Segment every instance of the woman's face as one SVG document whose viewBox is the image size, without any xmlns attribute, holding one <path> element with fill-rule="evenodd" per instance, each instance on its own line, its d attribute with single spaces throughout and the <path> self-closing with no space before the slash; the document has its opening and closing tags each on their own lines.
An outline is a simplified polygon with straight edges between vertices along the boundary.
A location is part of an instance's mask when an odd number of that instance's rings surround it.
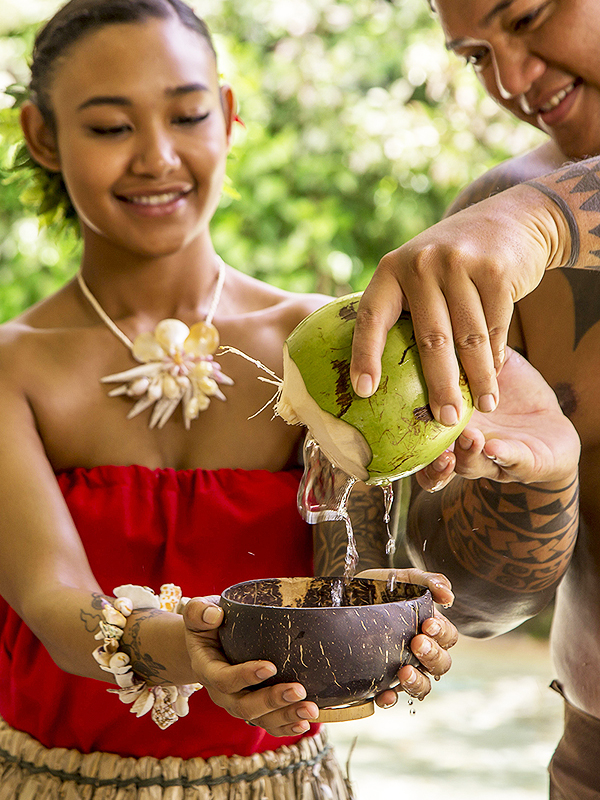
<svg viewBox="0 0 600 800">
<path fill-rule="evenodd" d="M 600 44 L 600 15 L 597 0 L 434 0 L 446 36 L 447 46 L 470 62 L 489 94 L 516 116 L 547 132 L 568 158 L 579 158 L 600 153 L 600 60 L 597 55 Z"/>
<path fill-rule="evenodd" d="M 141 255 L 158 256 L 174 253 L 205 232 L 219 200 L 230 141 L 233 100 L 230 93 L 219 88 L 214 57 L 204 38 L 172 18 L 106 26 L 77 41 L 56 64 L 49 93 L 56 124 L 56 140 L 61 172 L 83 228 L 86 244 L 96 238 Z"/>
</svg>

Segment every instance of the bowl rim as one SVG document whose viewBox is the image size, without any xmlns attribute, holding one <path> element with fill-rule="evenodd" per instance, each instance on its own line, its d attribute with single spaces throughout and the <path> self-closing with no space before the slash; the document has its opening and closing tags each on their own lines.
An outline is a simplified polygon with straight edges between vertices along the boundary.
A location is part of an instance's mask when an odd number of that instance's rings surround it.
<svg viewBox="0 0 600 800">
<path fill-rule="evenodd" d="M 371 583 L 387 584 L 387 580 L 376 578 L 366 578 L 359 577 L 345 578 L 341 576 L 296 576 L 287 578 L 276 577 L 251 579 L 232 584 L 221 592 L 220 599 L 228 603 L 241 607 L 263 609 L 287 609 L 299 612 L 309 611 L 324 612 L 333 610 L 338 611 L 348 609 L 355 610 L 361 608 L 379 608 L 417 601 L 427 601 L 427 595 L 432 596 L 428 587 L 406 581 L 396 581 L 395 583 L 414 587 L 423 591 L 414 597 L 395 600 L 379 603 L 353 605 L 327 606 L 299 606 L 277 605 L 262 603 L 249 603 L 226 596 L 228 592 L 238 587 L 251 584 L 281 581 L 307 580 L 350 581 L 361 581 Z"/>
</svg>

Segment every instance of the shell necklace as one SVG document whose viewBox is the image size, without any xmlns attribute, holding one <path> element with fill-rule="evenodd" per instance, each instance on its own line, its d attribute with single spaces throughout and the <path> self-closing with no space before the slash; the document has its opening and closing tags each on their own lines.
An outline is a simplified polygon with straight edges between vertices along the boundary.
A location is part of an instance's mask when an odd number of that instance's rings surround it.
<svg viewBox="0 0 600 800">
<path fill-rule="evenodd" d="M 153 331 L 143 332 L 131 341 L 106 313 L 92 293 L 79 271 L 76 276 L 81 291 L 100 318 L 117 338 L 128 348 L 139 365 L 128 370 L 101 378 L 101 383 L 117 383 L 122 384 L 108 392 L 110 397 L 125 395 L 137 401 L 126 416 L 129 420 L 154 404 L 149 422 L 149 428 L 162 428 L 181 402 L 185 428 L 189 430 L 191 421 L 209 407 L 211 397 L 226 399 L 218 384 L 232 385 L 233 381 L 221 371 L 219 364 L 214 359 L 214 354 L 219 346 L 219 334 L 212 321 L 222 293 L 226 270 L 225 262 L 219 257 L 219 273 L 216 286 L 205 320 L 194 324 L 191 328 L 178 319 L 165 319 L 159 322 Z"/>
</svg>

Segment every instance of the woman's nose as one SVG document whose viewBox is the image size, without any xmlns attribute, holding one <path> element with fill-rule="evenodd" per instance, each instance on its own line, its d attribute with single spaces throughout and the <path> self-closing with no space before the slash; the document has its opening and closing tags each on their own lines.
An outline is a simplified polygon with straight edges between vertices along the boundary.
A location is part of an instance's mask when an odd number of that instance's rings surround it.
<svg viewBox="0 0 600 800">
<path fill-rule="evenodd" d="M 545 63 L 542 59 L 530 52 L 524 42 L 520 42 L 512 47 L 495 48 L 492 52 L 495 79 L 498 91 L 502 99 L 507 100 L 526 94 L 531 88 L 533 84 L 543 73 L 546 67 Z"/>
<path fill-rule="evenodd" d="M 160 177 L 171 172 L 179 166 L 181 162 L 174 143 L 171 136 L 166 132 L 158 130 L 151 130 L 140 135 L 132 162 L 132 170 L 138 174 L 145 174 L 154 177 Z"/>
</svg>

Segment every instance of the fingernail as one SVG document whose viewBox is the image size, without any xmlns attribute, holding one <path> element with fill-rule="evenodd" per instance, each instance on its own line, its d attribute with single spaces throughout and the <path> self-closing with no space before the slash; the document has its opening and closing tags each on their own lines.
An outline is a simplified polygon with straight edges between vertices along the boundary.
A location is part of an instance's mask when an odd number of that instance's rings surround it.
<svg viewBox="0 0 600 800">
<path fill-rule="evenodd" d="M 364 373 L 359 376 L 356 387 L 356 393 L 361 397 L 367 398 L 371 396 L 373 392 L 373 381 L 370 375 Z"/>
<path fill-rule="evenodd" d="M 444 453 L 433 462 L 432 465 L 433 469 L 437 472 L 443 472 L 448 465 L 448 456 Z"/>
<path fill-rule="evenodd" d="M 315 721 L 318 717 L 318 711 L 316 716 L 309 710 L 303 707 L 297 711 L 297 716 L 301 719 Z"/>
<path fill-rule="evenodd" d="M 402 683 L 403 686 L 412 686 L 416 683 L 417 679 L 417 675 L 415 670 L 411 668 L 411 672 L 408 678 L 405 679 Z"/>
<path fill-rule="evenodd" d="M 215 624 L 221 620 L 222 614 L 222 609 L 215 606 L 208 606 L 204 611 L 202 617 L 203 621 L 210 625 Z"/>
<path fill-rule="evenodd" d="M 389 703 L 384 704 L 383 707 L 384 709 L 388 709 L 394 707 L 398 701 L 398 697 L 396 694 L 395 700 Z"/>
<path fill-rule="evenodd" d="M 260 680 L 265 680 L 275 675 L 277 671 L 274 666 L 263 666 L 258 668 L 255 673 L 256 677 Z"/>
<path fill-rule="evenodd" d="M 461 434 L 458 439 L 458 443 L 461 448 L 466 451 L 470 449 L 473 444 L 473 440 L 463 434 Z"/>
<path fill-rule="evenodd" d="M 478 409 L 482 412 L 486 413 L 494 411 L 496 407 L 496 401 L 495 397 L 491 394 L 485 394 L 487 395 L 480 396 L 477 405 Z"/>
<path fill-rule="evenodd" d="M 302 722 L 304 723 L 299 723 L 295 725 L 292 727 L 292 731 L 297 734 L 301 734 L 306 732 L 308 731 L 310 726 L 308 722 Z"/>
<path fill-rule="evenodd" d="M 427 627 L 427 632 L 429 636 L 434 636 L 440 633 L 441 627 L 439 623 L 435 620 L 429 620 Z"/>
<path fill-rule="evenodd" d="M 424 656 L 431 652 L 432 648 L 431 642 L 426 638 L 422 643 L 418 650 L 419 656 Z"/>
<path fill-rule="evenodd" d="M 291 703 L 296 702 L 305 698 L 306 694 L 305 690 L 300 690 L 291 688 L 286 690 L 283 694 L 283 699 L 287 702 Z"/>
<path fill-rule="evenodd" d="M 457 424 L 459 418 L 458 413 L 456 409 L 453 405 L 445 405 L 441 407 L 440 416 L 440 420 L 443 425 L 450 426 Z"/>
</svg>

